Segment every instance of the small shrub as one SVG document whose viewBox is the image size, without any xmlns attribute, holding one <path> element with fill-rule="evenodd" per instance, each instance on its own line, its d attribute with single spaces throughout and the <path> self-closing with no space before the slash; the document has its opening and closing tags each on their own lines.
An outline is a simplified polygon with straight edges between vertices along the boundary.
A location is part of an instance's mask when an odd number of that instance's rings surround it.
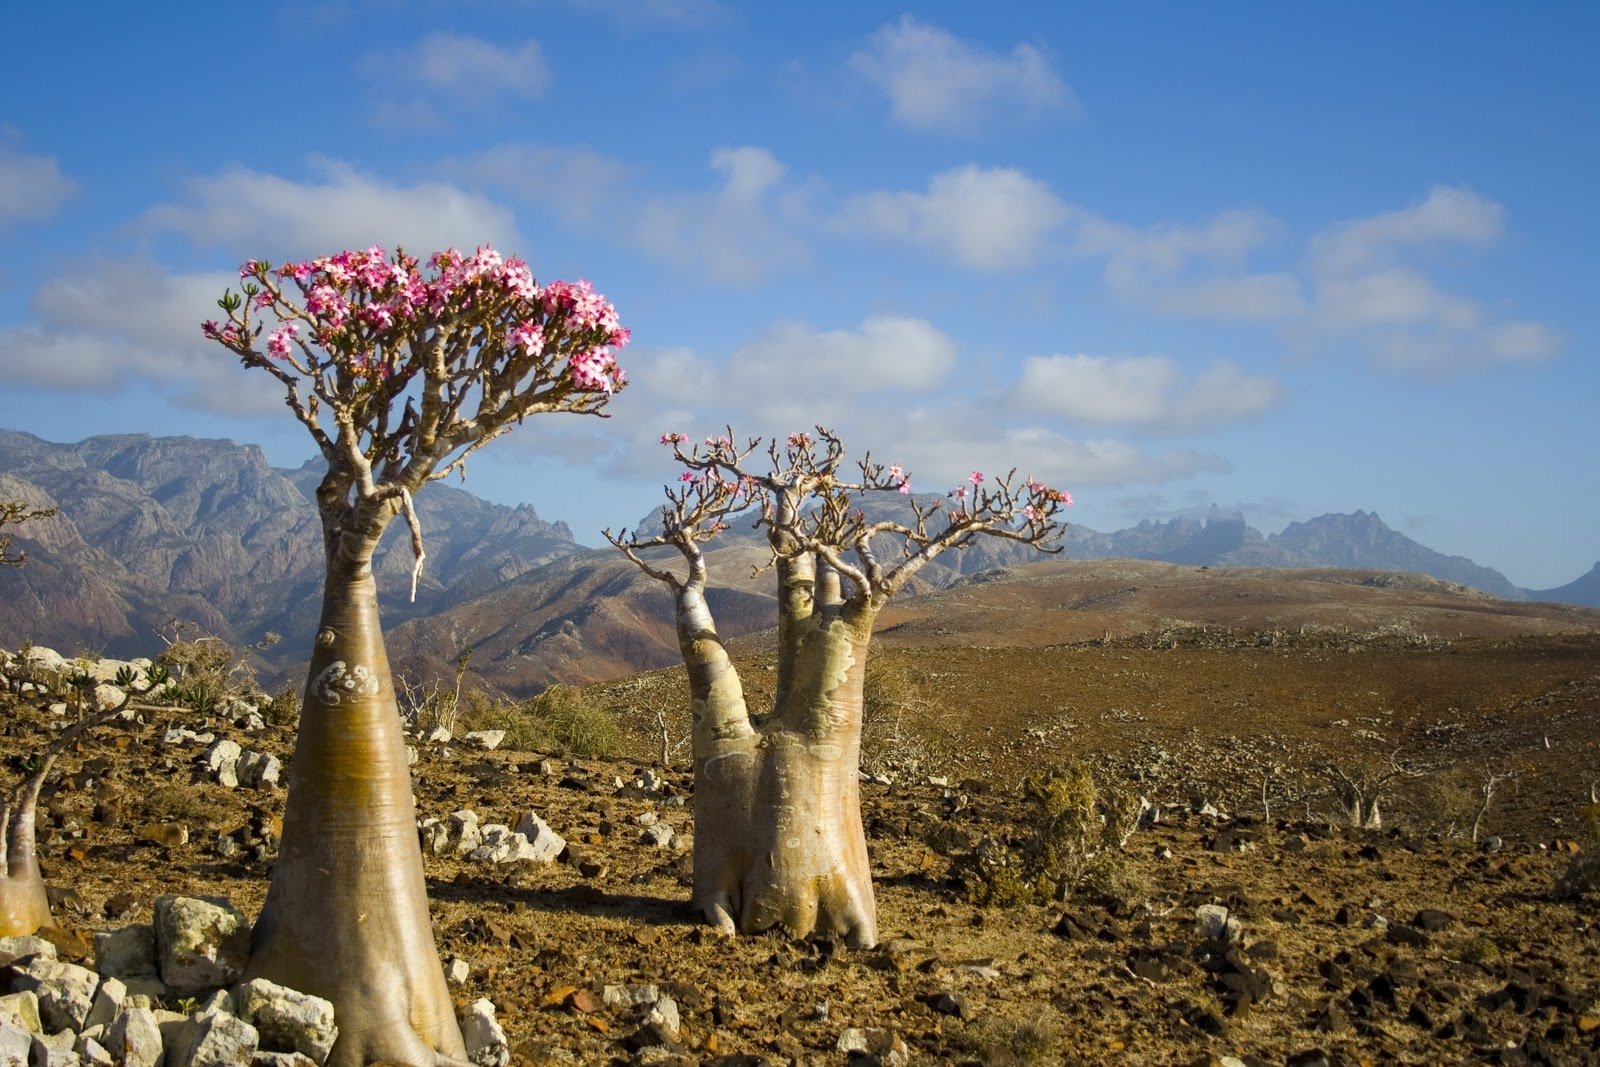
<svg viewBox="0 0 1600 1067">
<path fill-rule="evenodd" d="M 1583 834 L 1579 842 L 1581 850 L 1573 859 L 1554 887 L 1554 893 L 1560 899 L 1580 900 L 1589 903 L 1600 903 L 1600 804 L 1589 804 L 1582 809 Z"/>
<path fill-rule="evenodd" d="M 864 686 L 861 766 L 866 772 L 915 775 L 939 773 L 953 762 L 956 749 L 950 738 L 940 727 L 939 703 L 928 697 L 914 671 L 903 662 L 879 656 L 869 660 Z"/>
<path fill-rule="evenodd" d="M 482 693 L 472 692 L 465 698 L 462 720 L 470 730 L 498 729 L 506 731 L 503 748 L 521 751 L 549 751 L 585 757 L 617 755 L 623 748 L 623 736 L 615 716 L 582 689 L 554 684 L 532 700 L 516 703 L 497 703 Z"/>
<path fill-rule="evenodd" d="M 1056 1010 L 1045 1005 L 1033 1018 L 1020 1022 L 993 1016 L 983 1016 L 964 1023 L 951 1035 L 955 1044 L 987 1067 L 1020 1067 L 1026 1065 L 1058 1062 L 1064 1028 Z"/>
<path fill-rule="evenodd" d="M 192 786 L 167 785 L 156 787 L 144 796 L 142 803 L 147 818 L 158 820 L 168 819 L 191 823 L 203 823 L 209 825 L 218 825 L 225 819 L 226 811 L 223 806 L 207 798 L 203 790 Z"/>
<path fill-rule="evenodd" d="M 1075 762 L 1029 775 L 1021 784 L 1026 810 L 1018 826 L 1025 834 L 1014 847 L 989 838 L 956 859 L 951 873 L 966 886 L 968 897 L 976 903 L 1002 907 L 1065 900 L 1077 894 L 1098 898 L 1120 910 L 1126 910 L 1143 897 L 1143 885 L 1119 851 L 1137 824 L 1139 801 L 1120 790 L 1098 790 L 1092 773 L 1084 763 Z"/>
</svg>

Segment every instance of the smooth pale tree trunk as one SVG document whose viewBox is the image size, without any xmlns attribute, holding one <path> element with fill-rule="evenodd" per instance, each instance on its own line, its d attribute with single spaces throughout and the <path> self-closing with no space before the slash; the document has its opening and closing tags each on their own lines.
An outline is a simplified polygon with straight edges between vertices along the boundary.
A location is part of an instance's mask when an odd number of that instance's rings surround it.
<svg viewBox="0 0 1600 1067">
<path fill-rule="evenodd" d="M 379 620 L 376 588 L 370 564 L 375 534 L 347 552 L 337 546 L 331 553 L 323 609 L 309 671 L 286 806 L 281 848 L 265 905 L 255 926 L 248 977 L 260 977 L 331 1000 L 340 1034 L 328 1064 L 339 1067 L 381 1062 L 431 1066 L 443 1056 L 464 1059 L 465 1050 L 432 934 L 406 749 Z"/>
<path fill-rule="evenodd" d="M 677 625 L 691 686 L 695 767 L 694 903 L 725 933 L 757 933 L 778 926 L 797 938 L 819 933 L 840 936 L 853 946 L 869 947 L 877 941 L 876 911 L 859 796 L 859 762 L 865 665 L 873 612 L 861 605 L 839 605 L 836 595 L 816 597 L 809 564 L 780 563 L 782 599 L 778 693 L 773 713 L 751 720 L 739 680 L 718 638 L 703 596 L 703 584 L 692 581 L 677 588 Z"/>
<path fill-rule="evenodd" d="M 0 937 L 31 935 L 42 927 L 52 925 L 52 920 L 46 887 L 38 864 L 35 848 L 35 810 L 30 804 L 27 810 L 14 812 L 6 829 L 7 844 L 3 875 L 0 879 Z"/>
</svg>

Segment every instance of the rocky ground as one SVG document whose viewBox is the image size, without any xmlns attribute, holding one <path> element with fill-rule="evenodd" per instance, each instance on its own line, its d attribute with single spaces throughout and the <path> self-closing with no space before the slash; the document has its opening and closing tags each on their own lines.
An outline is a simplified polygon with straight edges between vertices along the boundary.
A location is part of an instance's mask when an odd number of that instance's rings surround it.
<svg viewBox="0 0 1600 1067">
<path fill-rule="evenodd" d="M 469 808 L 482 821 L 513 825 L 532 810 L 568 843 L 558 861 L 500 864 L 429 852 L 428 873 L 441 957 L 466 963 L 457 1001 L 493 1000 L 517 1062 L 840 1063 L 853 1042 L 881 1059 L 962 1063 L 1600 1063 L 1600 906 L 1551 895 L 1582 837 L 1580 812 L 1600 774 L 1600 637 L 1582 620 L 1548 632 L 1401 633 L 1266 630 L 1246 625 L 1147 629 L 1055 644 L 1032 641 L 976 647 L 887 639 L 872 676 L 881 691 L 867 745 L 874 779 L 863 787 L 884 940 L 869 952 L 772 936 L 720 941 L 687 908 L 692 823 L 681 741 L 682 676 L 669 670 L 586 691 L 593 705 L 622 720 L 630 756 L 576 759 L 557 753 L 418 743 L 418 817 L 442 820 Z M 62 761 L 40 835 L 60 928 L 47 932 L 66 959 L 91 959 L 93 932 L 148 921 L 161 894 L 220 894 L 251 914 L 263 899 L 283 790 L 224 785 L 206 764 L 204 732 L 287 762 L 293 727 L 221 708 L 99 728 Z M 1023 772 L 1076 755 L 1088 756 L 1100 782 L 1146 795 L 1162 813 L 1128 840 L 1123 894 L 1017 907 L 974 906 L 951 873 L 952 854 L 983 839 L 1016 840 L 1028 817 L 1015 785 Z M 1393 767 L 1380 831 L 1347 828 L 1331 767 L 1373 778 Z M 14 776 L 47 734 L 51 714 L 22 699 L 7 713 L 1 746 Z M 681 1022 L 671 1045 L 638 1008 L 604 991 L 648 984 L 675 1002 Z M 758 694 L 771 662 L 758 640 L 740 651 L 747 688 Z M 1479 845 L 1468 840 L 1489 775 L 1508 771 L 1482 818 Z"/>
</svg>

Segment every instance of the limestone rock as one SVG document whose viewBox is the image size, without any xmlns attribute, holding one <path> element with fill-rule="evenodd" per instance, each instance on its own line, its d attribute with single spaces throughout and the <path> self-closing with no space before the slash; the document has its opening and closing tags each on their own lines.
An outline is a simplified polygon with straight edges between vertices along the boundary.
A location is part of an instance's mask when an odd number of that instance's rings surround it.
<svg viewBox="0 0 1600 1067">
<path fill-rule="evenodd" d="M 869 1027 L 865 1028 L 848 1028 L 841 1032 L 836 1044 L 836 1050 L 848 1054 L 857 1054 L 875 1057 L 878 1062 L 888 1065 L 904 1065 L 910 1062 L 909 1050 L 904 1041 L 891 1031 L 882 1028 Z"/>
<path fill-rule="evenodd" d="M 220 784 L 227 788 L 236 788 L 239 784 L 238 766 L 242 750 L 236 742 L 226 739 L 222 739 L 214 742 L 201 757 L 201 763 L 212 777 Z"/>
<path fill-rule="evenodd" d="M 8 1019 L 0 1019 L 0 1064 L 27 1064 L 30 1057 L 34 1034 L 16 1025 Z"/>
<path fill-rule="evenodd" d="M 481 1067 L 507 1067 L 510 1061 L 509 1044 L 504 1031 L 496 1019 L 494 1005 L 487 998 L 480 998 L 469 1005 L 463 1018 L 461 1027 L 469 1060 Z"/>
<path fill-rule="evenodd" d="M 75 1033 L 82 1029 L 92 1006 L 99 978 L 93 971 L 80 966 L 42 957 L 34 957 L 19 976 L 17 984 L 34 992 L 38 998 L 40 1020 L 46 1033 L 69 1029 Z"/>
<path fill-rule="evenodd" d="M 327 1000 L 290 989 L 259 978 L 242 984 L 236 993 L 240 1017 L 256 1027 L 262 1047 L 269 1051 L 300 1052 L 319 1065 L 325 1062 L 337 1037 L 333 1005 Z"/>
<path fill-rule="evenodd" d="M 0 997 L 0 1021 L 9 1022 L 31 1033 L 42 1033 L 43 1029 L 40 1017 L 38 995 L 31 990 Z"/>
<path fill-rule="evenodd" d="M 241 752 L 237 767 L 237 781 L 243 787 L 269 791 L 279 786 L 282 772 L 281 761 L 273 755 L 252 749 L 248 749 Z"/>
<path fill-rule="evenodd" d="M 535 812 L 529 811 L 523 815 L 516 827 L 516 832 L 524 836 L 532 849 L 533 854 L 530 858 L 532 862 L 546 864 L 553 863 L 566 848 L 567 842 L 557 833 Z"/>
<path fill-rule="evenodd" d="M 155 903 L 155 924 L 160 977 L 177 996 L 187 996 L 230 984 L 238 979 L 248 959 L 250 948 L 250 922 L 244 915 L 222 898 L 161 896 Z"/>
<path fill-rule="evenodd" d="M 129 1067 L 154 1067 L 162 1062 L 164 1049 L 160 1027 L 153 1011 L 143 1007 L 132 1007 L 116 1017 L 108 1028 L 103 1043 L 115 1060 Z"/>
<path fill-rule="evenodd" d="M 9 962 L 34 956 L 44 956 L 54 960 L 58 955 L 58 950 L 53 943 L 34 935 L 0 938 L 0 962 Z"/>
<path fill-rule="evenodd" d="M 259 1042 L 259 1035 L 255 1028 L 236 1016 L 220 1011 L 210 1014 L 202 1013 L 191 1019 L 188 1029 L 180 1033 L 174 1057 L 168 1057 L 167 1067 L 238 1067 L 251 1062 Z"/>
<path fill-rule="evenodd" d="M 494 750 L 503 742 L 507 732 L 503 730 L 481 730 L 479 731 L 471 731 L 465 734 L 463 740 L 467 743 L 485 750 Z"/>
<path fill-rule="evenodd" d="M 102 976 L 124 979 L 135 978 L 154 978 L 159 974 L 159 968 L 154 927 L 148 924 L 133 924 L 116 930 L 96 933 L 94 942 L 96 969 Z"/>
</svg>

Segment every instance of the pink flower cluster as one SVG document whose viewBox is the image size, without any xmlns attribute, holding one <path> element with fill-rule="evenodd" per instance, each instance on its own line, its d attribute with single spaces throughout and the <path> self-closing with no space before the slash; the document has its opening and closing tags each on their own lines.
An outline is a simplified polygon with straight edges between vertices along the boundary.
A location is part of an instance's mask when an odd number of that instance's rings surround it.
<svg viewBox="0 0 1600 1067">
<path fill-rule="evenodd" d="M 565 355 L 571 383 L 578 391 L 611 393 L 627 381 L 611 349 L 626 346 L 630 332 L 620 325 L 615 307 L 586 282 L 555 281 L 541 289 L 526 262 L 483 245 L 469 256 L 451 248 L 436 253 L 427 260 L 434 276 L 423 274 L 416 258 L 375 246 L 275 267 L 259 259 L 241 264 L 240 278 L 267 286 L 253 300 L 256 310 L 277 306 L 281 322 L 268 336 L 268 354 L 287 359 L 293 344 L 302 344 L 290 317 L 306 319 L 314 343 L 344 356 L 346 364 L 361 377 L 371 373 L 366 352 L 387 348 L 416 330 L 428 328 L 460 314 L 488 313 L 491 324 L 510 323 L 504 336 L 507 353 Z M 240 320 L 228 324 L 204 323 L 204 335 L 240 350 L 245 345 Z M 268 280 L 292 281 L 303 297 L 303 311 L 284 299 Z M 386 375 L 388 363 L 377 359 Z"/>
<path fill-rule="evenodd" d="M 912 491 L 908 477 L 900 464 L 892 464 L 888 470 L 889 479 L 894 482 L 899 493 L 909 495 Z"/>
</svg>

